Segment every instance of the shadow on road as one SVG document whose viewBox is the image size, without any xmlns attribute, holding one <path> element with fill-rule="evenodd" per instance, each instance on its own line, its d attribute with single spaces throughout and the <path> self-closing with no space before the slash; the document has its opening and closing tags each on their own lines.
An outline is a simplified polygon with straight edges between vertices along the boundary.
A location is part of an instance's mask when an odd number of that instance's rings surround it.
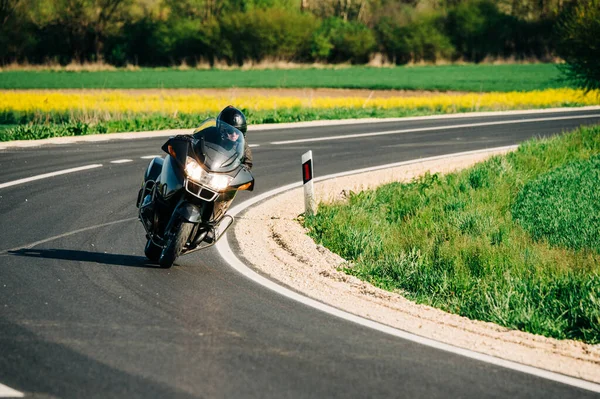
<svg viewBox="0 0 600 399">
<path fill-rule="evenodd" d="M 17 256 L 65 260 L 112 265 L 131 267 L 144 267 L 157 268 L 158 266 L 151 263 L 146 257 L 129 255 L 115 254 L 94 252 L 63 249 L 18 249 L 20 250 L 8 251 L 8 254 Z"/>
</svg>

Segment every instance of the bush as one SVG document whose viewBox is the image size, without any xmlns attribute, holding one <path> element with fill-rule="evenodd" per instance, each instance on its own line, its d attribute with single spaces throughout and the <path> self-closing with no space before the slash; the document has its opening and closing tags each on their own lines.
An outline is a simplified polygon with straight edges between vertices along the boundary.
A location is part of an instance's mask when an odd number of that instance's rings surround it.
<svg viewBox="0 0 600 399">
<path fill-rule="evenodd" d="M 212 66 L 218 53 L 219 25 L 215 19 L 210 19 L 203 23 L 198 20 L 189 20 L 173 21 L 169 29 L 172 40 L 170 47 L 171 56 L 175 58 L 178 62 L 184 61 L 192 66 L 197 64 L 201 60 L 207 60 Z"/>
<path fill-rule="evenodd" d="M 440 59 L 447 59 L 452 56 L 454 49 L 448 37 L 442 32 L 440 24 L 441 19 L 436 16 L 426 16 L 418 19 L 406 27 L 399 30 L 400 36 L 398 39 L 398 45 L 399 53 L 404 52 L 410 54 L 412 61 L 417 62 L 421 61 L 434 62 Z"/>
<path fill-rule="evenodd" d="M 600 0 L 584 0 L 565 13 L 558 25 L 557 32 L 559 41 L 558 54 L 567 62 L 562 69 L 564 76 L 586 90 L 600 89 Z"/>
<path fill-rule="evenodd" d="M 326 48 L 330 46 L 328 61 L 333 62 L 341 62 L 364 63 L 368 62 L 371 55 L 376 47 L 376 42 L 374 34 L 368 27 L 358 22 L 345 21 L 340 18 L 335 17 L 324 20 L 314 37 L 320 38 L 323 42 L 322 47 Z"/>
<path fill-rule="evenodd" d="M 454 54 L 454 48 L 449 39 L 445 34 L 443 30 L 442 18 L 438 15 L 433 14 L 431 15 L 421 15 L 416 17 L 410 22 L 405 25 L 401 25 L 400 21 L 387 17 L 383 18 L 375 29 L 377 33 L 378 41 L 382 50 L 388 57 L 393 62 L 400 65 L 411 61 L 416 62 L 423 61 L 434 62 L 440 59 L 448 59 Z"/>
<path fill-rule="evenodd" d="M 107 61 L 119 66 L 123 66 L 128 62 L 137 65 L 147 66 L 154 65 L 160 65 L 165 66 L 170 64 L 170 58 L 171 46 L 169 42 L 170 35 L 168 26 L 165 21 L 155 20 L 149 17 L 144 17 L 137 21 L 126 23 L 123 27 L 121 35 L 111 37 L 107 42 L 105 48 Z"/>
<path fill-rule="evenodd" d="M 470 0 L 461 3 L 449 10 L 446 22 L 446 30 L 456 50 L 458 57 L 468 61 L 479 62 L 489 55 L 498 56 L 507 56 L 513 53 L 509 50 L 515 48 L 514 35 L 517 22 L 514 18 L 500 12 L 496 4 L 489 0 Z"/>
<path fill-rule="evenodd" d="M 303 58 L 310 54 L 311 38 L 318 25 L 316 18 L 312 15 L 274 8 L 275 9 L 259 9 L 244 13 L 234 13 L 228 15 L 220 21 L 223 57 L 231 63 L 242 65 L 245 60 L 260 61 L 266 59 L 279 59 L 290 60 Z"/>
</svg>

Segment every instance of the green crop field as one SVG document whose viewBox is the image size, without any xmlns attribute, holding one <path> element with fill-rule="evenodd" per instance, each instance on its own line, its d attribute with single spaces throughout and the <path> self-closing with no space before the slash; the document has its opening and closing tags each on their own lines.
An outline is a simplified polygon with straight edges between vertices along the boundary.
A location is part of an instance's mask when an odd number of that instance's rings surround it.
<svg viewBox="0 0 600 399">
<path fill-rule="evenodd" d="M 84 89 L 169 88 L 228 88 L 233 87 L 250 88 L 354 88 L 379 90 L 390 89 L 489 92 L 527 91 L 570 86 L 560 79 L 560 72 L 555 64 L 523 64 L 521 65 L 462 65 L 383 68 L 353 67 L 334 69 L 281 69 L 259 70 L 202 70 L 144 69 L 132 71 L 125 70 L 90 72 L 42 71 L 0 71 L 0 89 L 60 89 L 67 88 Z"/>
</svg>

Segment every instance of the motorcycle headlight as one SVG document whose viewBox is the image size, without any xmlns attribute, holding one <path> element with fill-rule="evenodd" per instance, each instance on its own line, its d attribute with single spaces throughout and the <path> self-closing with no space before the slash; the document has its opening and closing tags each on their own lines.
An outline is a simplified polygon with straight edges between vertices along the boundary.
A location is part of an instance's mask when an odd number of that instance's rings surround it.
<svg viewBox="0 0 600 399">
<path fill-rule="evenodd" d="M 192 180 L 213 190 L 217 191 L 221 191 L 228 187 L 233 179 L 231 176 L 211 173 L 205 171 L 195 160 L 188 156 L 186 160 L 185 171 L 186 175 Z"/>
<path fill-rule="evenodd" d="M 188 177 L 193 180 L 199 182 L 202 180 L 203 176 L 207 174 L 204 170 L 195 160 L 190 157 L 186 158 L 185 172 Z"/>
<path fill-rule="evenodd" d="M 224 175 L 208 174 L 209 180 L 206 184 L 210 187 L 214 189 L 219 191 L 223 190 L 228 187 L 232 179 L 230 176 Z"/>
</svg>

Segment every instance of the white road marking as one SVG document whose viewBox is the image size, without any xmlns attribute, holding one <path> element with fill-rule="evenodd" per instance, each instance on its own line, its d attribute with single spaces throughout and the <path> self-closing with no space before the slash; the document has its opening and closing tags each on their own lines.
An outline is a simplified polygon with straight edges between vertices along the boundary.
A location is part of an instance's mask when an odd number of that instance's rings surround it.
<svg viewBox="0 0 600 399">
<path fill-rule="evenodd" d="M 261 145 L 257 144 L 249 144 L 250 149 L 251 148 L 258 147 Z"/>
<path fill-rule="evenodd" d="M 448 352 L 460 355 L 480 361 L 554 381 L 587 390 L 600 393 L 600 384 L 595 383 L 553 372 L 461 348 L 420 336 L 373 321 L 338 309 L 307 297 L 279 285 L 255 272 L 238 259 L 231 249 L 228 240 L 227 232 L 216 244 L 217 249 L 225 261 L 232 267 L 246 277 L 263 286 L 289 298 L 329 314 L 390 335 Z M 319 181 L 366 172 L 391 168 L 414 163 L 465 155 L 505 149 L 510 150 L 519 147 L 515 145 L 453 154 L 420 159 L 345 172 L 324 176 L 314 179 Z M 242 203 L 229 210 L 229 214 L 234 216 L 251 206 L 261 201 L 294 188 L 303 186 L 301 181 L 269 191 Z"/>
<path fill-rule="evenodd" d="M 7 398 L 24 397 L 24 394 L 9 387 L 0 383 L 0 397 Z"/>
<path fill-rule="evenodd" d="M 143 156 L 139 158 L 141 159 L 153 159 L 157 157 L 161 157 L 158 155 L 149 155 L 147 156 Z"/>
<path fill-rule="evenodd" d="M 113 164 L 117 164 L 133 162 L 133 160 L 129 159 L 122 159 L 118 160 L 111 161 L 109 162 Z"/>
<path fill-rule="evenodd" d="M 76 172 L 96 168 L 104 166 L 101 164 L 93 164 L 79 167 L 52 172 L 34 176 L 13 181 L 0 184 L 0 189 L 25 183 L 38 180 L 56 176 Z"/>
<path fill-rule="evenodd" d="M 338 140 L 387 135 L 411 133 L 416 132 L 436 131 L 445 130 L 470 128 L 488 126 L 514 124 L 539 122 L 578 119 L 593 118 L 600 118 L 600 115 L 596 114 L 590 114 L 586 115 L 581 115 L 560 117 L 542 118 L 489 122 L 445 126 L 441 126 L 425 128 L 420 128 L 397 130 L 369 133 L 364 133 L 344 135 L 291 140 L 279 141 L 271 142 L 272 145 L 280 145 L 312 142 Z"/>
</svg>

